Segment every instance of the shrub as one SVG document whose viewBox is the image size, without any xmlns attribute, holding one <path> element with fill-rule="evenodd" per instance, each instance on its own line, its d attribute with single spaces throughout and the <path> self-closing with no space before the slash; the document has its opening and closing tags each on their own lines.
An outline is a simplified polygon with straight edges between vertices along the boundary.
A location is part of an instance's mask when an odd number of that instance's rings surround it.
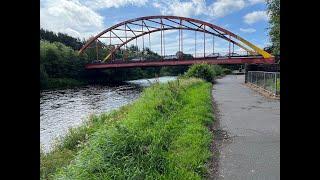
<svg viewBox="0 0 320 180">
<path fill-rule="evenodd" d="M 221 66 L 217 65 L 212 65 L 213 70 L 215 75 L 216 76 L 214 77 L 223 75 L 223 68 Z"/>
<path fill-rule="evenodd" d="M 212 65 L 206 64 L 194 64 L 196 65 L 192 65 L 185 74 L 186 77 L 194 77 L 203 79 L 209 82 L 213 82 L 214 78 L 215 78 L 216 74 Z"/>
<path fill-rule="evenodd" d="M 233 72 L 229 69 L 227 68 L 226 68 L 223 69 L 223 74 L 227 74 L 225 75 L 230 74 Z"/>
</svg>

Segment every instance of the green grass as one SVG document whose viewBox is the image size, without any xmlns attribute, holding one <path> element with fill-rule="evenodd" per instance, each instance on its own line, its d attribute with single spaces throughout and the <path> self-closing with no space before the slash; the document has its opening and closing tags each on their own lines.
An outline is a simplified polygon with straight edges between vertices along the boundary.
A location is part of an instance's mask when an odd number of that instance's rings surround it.
<svg viewBox="0 0 320 180">
<path fill-rule="evenodd" d="M 102 127 L 110 125 L 124 116 L 125 116 L 130 106 L 128 105 L 123 107 L 116 111 L 112 111 L 111 113 L 106 113 L 99 116 L 91 116 L 88 121 L 83 125 L 79 127 L 70 129 L 67 135 L 62 139 L 58 139 L 55 144 L 53 150 L 48 153 L 44 153 L 41 149 L 40 158 L 40 175 L 41 179 L 52 179 L 52 174 L 56 173 L 57 169 L 67 166 L 71 160 L 73 160 L 77 153 L 79 151 L 85 147 L 86 143 L 92 134 Z"/>
<path fill-rule="evenodd" d="M 207 170 L 206 163 L 211 156 L 210 147 L 212 139 L 212 134 L 207 127 L 213 122 L 211 98 L 211 84 L 199 79 L 182 79 L 164 84 L 157 84 L 145 89 L 140 98 L 117 117 L 110 123 L 104 121 L 105 117 L 100 117 L 99 123 L 92 131 L 82 130 L 90 133 L 87 141 L 73 154 L 69 155 L 67 150 L 62 156 L 70 157 L 69 162 L 58 166 L 54 171 L 54 179 L 184 179 L 201 179 L 205 177 Z M 66 149 L 77 149 L 77 142 L 85 137 L 81 131 L 79 139 L 77 135 L 72 135 L 71 139 L 66 141 L 60 145 Z"/>
<path fill-rule="evenodd" d="M 270 91 L 273 92 L 277 91 L 277 94 L 280 94 L 280 78 L 277 78 L 277 80 L 276 85 L 274 79 L 267 79 L 265 83 L 265 87 L 263 87 Z M 262 84 L 263 84 L 263 81 L 259 82 Z"/>
</svg>

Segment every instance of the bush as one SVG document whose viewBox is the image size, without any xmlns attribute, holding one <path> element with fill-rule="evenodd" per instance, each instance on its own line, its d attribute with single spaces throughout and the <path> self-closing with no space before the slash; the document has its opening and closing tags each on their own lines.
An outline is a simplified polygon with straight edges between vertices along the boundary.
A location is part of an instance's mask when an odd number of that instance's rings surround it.
<svg viewBox="0 0 320 180">
<path fill-rule="evenodd" d="M 221 66 L 217 65 L 212 65 L 213 70 L 215 75 L 216 76 L 214 77 L 223 75 L 223 68 Z"/>
<path fill-rule="evenodd" d="M 214 79 L 217 74 L 218 73 L 215 73 L 213 66 L 208 64 L 194 64 L 196 65 L 192 65 L 185 74 L 186 77 L 194 77 L 203 79 L 209 82 L 213 82 Z"/>
<path fill-rule="evenodd" d="M 227 68 L 226 68 L 223 69 L 223 74 L 227 74 L 225 75 L 230 74 L 233 72 L 229 69 Z"/>
</svg>

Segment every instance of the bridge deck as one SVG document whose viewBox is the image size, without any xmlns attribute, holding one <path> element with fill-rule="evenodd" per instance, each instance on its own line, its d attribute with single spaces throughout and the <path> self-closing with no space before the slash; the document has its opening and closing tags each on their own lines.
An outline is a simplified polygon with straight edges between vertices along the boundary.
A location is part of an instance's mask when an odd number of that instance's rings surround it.
<svg viewBox="0 0 320 180">
<path fill-rule="evenodd" d="M 103 63 L 87 64 L 85 68 L 88 69 L 98 69 L 119 68 L 141 67 L 171 66 L 188 65 L 203 63 L 214 64 L 266 64 L 270 64 L 274 63 L 274 58 L 252 57 L 233 57 L 231 58 L 220 59 L 214 58 L 199 58 L 188 60 L 180 60 L 176 59 L 170 60 L 159 60 L 155 61 L 149 60 L 140 61 L 118 62 Z"/>
</svg>

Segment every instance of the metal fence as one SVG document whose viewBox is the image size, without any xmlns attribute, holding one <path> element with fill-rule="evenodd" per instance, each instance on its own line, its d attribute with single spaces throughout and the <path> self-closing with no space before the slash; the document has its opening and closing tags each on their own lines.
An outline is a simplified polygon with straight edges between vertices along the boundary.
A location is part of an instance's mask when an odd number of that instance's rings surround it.
<svg viewBox="0 0 320 180">
<path fill-rule="evenodd" d="M 256 71 L 248 71 L 246 75 L 247 77 L 246 76 L 247 83 L 250 83 L 261 88 L 262 88 L 272 94 L 278 96 L 280 95 L 280 72 L 274 72 Z"/>
</svg>

